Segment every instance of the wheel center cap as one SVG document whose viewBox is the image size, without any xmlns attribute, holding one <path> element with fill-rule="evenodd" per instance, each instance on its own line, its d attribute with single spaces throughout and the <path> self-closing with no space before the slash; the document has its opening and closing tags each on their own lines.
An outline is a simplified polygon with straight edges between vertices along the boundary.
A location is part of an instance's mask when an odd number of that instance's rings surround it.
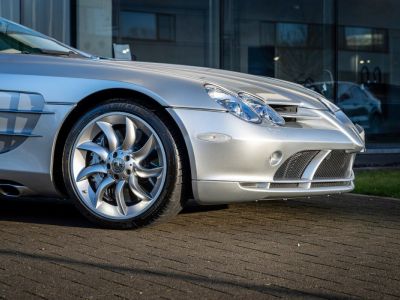
<svg viewBox="0 0 400 300">
<path fill-rule="evenodd" d="M 119 158 L 114 158 L 111 164 L 111 168 L 114 173 L 122 173 L 125 169 L 125 163 L 123 159 Z"/>
</svg>

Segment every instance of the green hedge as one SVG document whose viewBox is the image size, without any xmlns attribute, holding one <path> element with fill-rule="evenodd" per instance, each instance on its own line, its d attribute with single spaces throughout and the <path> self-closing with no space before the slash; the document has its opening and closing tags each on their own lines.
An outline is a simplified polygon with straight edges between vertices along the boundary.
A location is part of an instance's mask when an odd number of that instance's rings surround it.
<svg viewBox="0 0 400 300">
<path fill-rule="evenodd" d="M 355 189 L 354 193 L 380 196 L 400 198 L 400 170 L 364 170 L 362 171 L 356 171 Z"/>
</svg>

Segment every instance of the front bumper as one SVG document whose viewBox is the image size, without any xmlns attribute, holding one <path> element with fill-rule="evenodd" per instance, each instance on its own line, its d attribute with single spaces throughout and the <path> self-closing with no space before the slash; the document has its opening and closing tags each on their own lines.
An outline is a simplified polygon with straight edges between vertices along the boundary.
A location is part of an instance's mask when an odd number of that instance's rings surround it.
<svg viewBox="0 0 400 300">
<path fill-rule="evenodd" d="M 319 128 L 308 126 L 307 122 L 293 126 L 278 127 L 274 126 L 263 126 L 245 122 L 228 113 L 202 110 L 169 108 L 169 112 L 175 119 L 183 132 L 190 157 L 194 197 L 200 204 L 207 204 L 251 201 L 261 199 L 271 199 L 348 192 L 354 188 L 353 182 L 354 176 L 351 169 L 354 159 L 355 153 L 363 150 L 364 144 L 362 134 L 352 127 L 343 124 L 335 117 L 326 111 L 318 111 L 325 124 Z M 313 177 L 319 166 L 333 150 L 338 150 L 349 155 L 348 169 L 342 177 L 317 179 Z M 302 151 L 315 151 L 315 155 L 307 165 L 307 167 L 299 178 L 276 178 L 275 174 L 288 158 Z"/>
</svg>

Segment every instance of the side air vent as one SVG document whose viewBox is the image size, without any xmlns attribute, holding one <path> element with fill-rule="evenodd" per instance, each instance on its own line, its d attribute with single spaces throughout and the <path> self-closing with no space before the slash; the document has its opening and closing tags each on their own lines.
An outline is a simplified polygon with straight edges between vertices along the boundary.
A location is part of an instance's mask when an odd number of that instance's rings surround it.
<svg viewBox="0 0 400 300">
<path fill-rule="evenodd" d="M 273 104 L 268 104 L 283 117 L 287 123 L 291 122 L 295 122 L 307 120 L 311 120 L 320 119 L 320 116 L 319 116 L 313 112 L 311 111 L 313 110 L 302 109 L 295 105 Z"/>
<path fill-rule="evenodd" d="M 38 137 L 40 136 L 33 133 L 33 132 L 41 116 L 45 114 L 53 114 L 53 112 L 44 111 L 44 99 L 41 95 L 32 93 L 22 93 L 11 91 L 0 91 L 0 127 L 3 130 L 0 130 L 0 153 L 4 153 L 13 150 L 23 143 L 27 138 Z"/>
<path fill-rule="evenodd" d="M 269 105 L 284 118 L 286 122 L 294 122 L 296 121 L 297 107 L 298 106 L 292 105 L 288 105 L 274 104 Z"/>
</svg>

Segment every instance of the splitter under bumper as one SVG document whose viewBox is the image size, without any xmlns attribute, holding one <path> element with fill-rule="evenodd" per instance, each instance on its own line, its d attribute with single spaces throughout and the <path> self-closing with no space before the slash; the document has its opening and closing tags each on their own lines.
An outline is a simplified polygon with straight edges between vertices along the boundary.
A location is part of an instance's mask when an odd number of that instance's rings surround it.
<svg viewBox="0 0 400 300">
<path fill-rule="evenodd" d="M 247 183 L 233 182 L 211 181 L 195 181 L 192 186 L 196 189 L 194 192 L 199 203 L 204 204 L 220 204 L 238 202 L 243 202 L 259 200 L 265 200 L 282 199 L 307 196 L 333 194 L 349 192 L 354 189 L 354 185 L 352 181 L 347 181 L 347 184 L 342 186 L 321 187 L 309 188 L 302 187 L 276 188 L 271 188 L 272 183 Z"/>
</svg>

